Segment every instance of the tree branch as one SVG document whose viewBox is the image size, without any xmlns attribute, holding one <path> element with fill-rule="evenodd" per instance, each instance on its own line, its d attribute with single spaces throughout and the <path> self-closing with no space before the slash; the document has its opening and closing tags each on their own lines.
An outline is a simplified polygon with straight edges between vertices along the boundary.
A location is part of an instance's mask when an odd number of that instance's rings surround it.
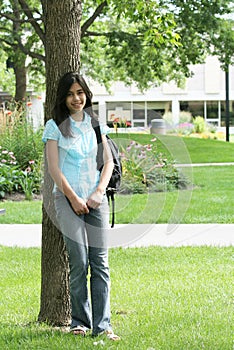
<svg viewBox="0 0 234 350">
<path fill-rule="evenodd" d="M 110 36 L 111 33 L 109 32 L 103 32 L 101 33 L 99 32 L 85 31 L 84 35 L 83 36 L 83 37 L 92 36 L 100 37 L 103 36 L 107 37 Z"/>
<path fill-rule="evenodd" d="M 24 54 L 28 55 L 33 58 L 43 61 L 45 61 L 45 56 L 40 54 L 33 51 L 31 51 L 25 47 L 19 39 L 17 40 L 18 44 L 18 45 L 20 49 Z"/>
<path fill-rule="evenodd" d="M 18 0 L 21 7 L 26 16 L 27 16 L 28 20 L 32 25 L 34 29 L 38 35 L 44 45 L 45 45 L 45 35 L 39 24 L 38 24 L 36 19 L 33 17 L 33 13 L 32 12 L 25 1 L 23 0 Z"/>
<path fill-rule="evenodd" d="M 26 19 L 19 19 L 15 17 L 10 14 L 6 13 L 2 13 L 1 15 L 0 13 L 0 18 L 4 18 L 16 23 L 21 23 L 19 24 L 26 23 L 30 23 L 35 21 L 39 21 L 43 19 L 41 17 L 37 19 L 33 18 L 32 20 L 32 18 Z"/>
<path fill-rule="evenodd" d="M 108 6 L 107 1 L 104 1 L 98 6 L 91 17 L 82 25 L 81 30 L 81 39 L 84 36 L 88 28 L 93 24 L 96 19 L 102 12 L 105 6 L 106 8 L 107 4 Z"/>
<path fill-rule="evenodd" d="M 12 42 L 9 41 L 3 38 L 1 38 L 1 42 L 6 44 L 11 47 L 12 47 Z"/>
<path fill-rule="evenodd" d="M 116 33 L 116 38 L 119 38 L 121 34 L 122 41 L 125 37 L 125 39 L 131 40 L 131 39 L 144 37 L 144 34 L 140 33 L 133 33 L 131 34 L 126 32 L 121 31 L 117 32 Z M 84 37 L 92 37 L 90 36 L 97 37 L 102 37 L 100 36 L 109 37 L 114 37 L 113 32 L 98 32 L 86 31 L 84 35 Z"/>
</svg>

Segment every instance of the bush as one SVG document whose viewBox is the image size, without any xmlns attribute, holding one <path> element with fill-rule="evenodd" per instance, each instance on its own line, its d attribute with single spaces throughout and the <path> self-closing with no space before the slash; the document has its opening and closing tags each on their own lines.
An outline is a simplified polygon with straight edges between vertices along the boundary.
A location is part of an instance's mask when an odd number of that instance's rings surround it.
<svg viewBox="0 0 234 350">
<path fill-rule="evenodd" d="M 192 119 L 192 114 L 190 112 L 186 111 L 180 111 L 179 116 L 179 122 L 180 124 L 185 123 L 191 123 Z"/>
<path fill-rule="evenodd" d="M 198 116 L 196 117 L 195 117 L 193 121 L 194 127 L 194 132 L 197 133 L 202 133 L 206 131 L 206 123 L 203 117 L 199 116 Z"/>
<path fill-rule="evenodd" d="M 10 194 L 14 192 L 21 192 L 25 194 L 25 198 L 29 200 L 33 198 L 33 193 L 39 193 L 40 191 L 42 179 L 41 164 L 40 162 L 36 162 L 32 160 L 27 163 L 29 163 L 26 169 L 22 170 L 16 159 L 13 152 L 3 149 L 0 145 L 0 198 L 5 198 L 6 193 Z"/>
<path fill-rule="evenodd" d="M 180 173 L 174 165 L 174 162 L 168 159 L 161 153 L 157 153 L 156 139 L 153 140 L 154 144 L 141 145 L 133 141 L 125 148 L 127 149 L 122 148 L 121 159 L 122 157 L 123 173 L 121 187 L 120 189 L 121 193 L 143 193 L 153 191 L 170 191 L 179 188 L 186 188 L 188 182 Z"/>
<path fill-rule="evenodd" d="M 13 112 L 8 113 L 6 126 L 1 130 L 0 163 L 0 198 L 4 197 L 6 193 L 19 192 L 23 192 L 26 199 L 31 199 L 34 193 L 39 193 L 41 185 L 42 177 L 41 167 L 43 156 L 43 145 L 41 140 L 42 134 L 42 129 L 34 130 L 32 122 L 29 119 L 26 114 L 26 108 L 20 104 L 13 104 L 12 106 Z"/>
<path fill-rule="evenodd" d="M 11 106 L 13 112 L 9 112 L 7 116 L 7 120 L 5 128 L 3 128 L 0 135 L 1 137 L 1 145 L 3 149 L 9 150 L 14 153 L 14 155 L 18 162 L 19 167 L 23 170 L 27 168 L 30 160 L 41 161 L 42 156 L 43 152 L 43 147 L 41 139 L 42 135 L 42 128 L 34 130 L 32 121 L 30 119 L 27 115 L 27 110 L 25 106 L 16 103 Z"/>
</svg>

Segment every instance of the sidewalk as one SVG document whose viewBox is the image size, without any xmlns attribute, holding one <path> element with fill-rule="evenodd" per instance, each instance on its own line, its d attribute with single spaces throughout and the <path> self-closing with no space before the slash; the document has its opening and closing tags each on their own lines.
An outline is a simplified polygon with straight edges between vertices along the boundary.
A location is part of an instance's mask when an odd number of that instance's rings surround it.
<svg viewBox="0 0 234 350">
<path fill-rule="evenodd" d="M 142 225 L 129 224 L 127 225 L 115 225 L 115 228 L 109 230 L 110 239 L 109 244 L 110 247 L 146 247 L 152 245 L 165 247 L 194 246 L 215 246 L 219 247 L 234 246 L 234 224 L 188 224 L 172 225 L 164 224 Z M 41 225 L 34 225 L 0 224 L 0 245 L 8 246 L 29 247 L 41 247 Z"/>
</svg>

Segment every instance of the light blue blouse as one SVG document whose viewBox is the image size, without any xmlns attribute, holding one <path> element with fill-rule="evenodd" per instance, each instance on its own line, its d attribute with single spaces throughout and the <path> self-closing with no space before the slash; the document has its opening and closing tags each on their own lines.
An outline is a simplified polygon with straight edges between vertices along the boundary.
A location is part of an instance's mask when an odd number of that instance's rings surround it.
<svg viewBox="0 0 234 350">
<path fill-rule="evenodd" d="M 70 116 L 71 128 L 74 137 L 64 137 L 60 131 L 54 120 L 51 119 L 46 123 L 42 138 L 42 140 L 45 144 L 48 140 L 56 140 L 58 143 L 59 167 L 69 183 L 78 196 L 86 200 L 96 188 L 98 184 L 100 176 L 100 173 L 97 169 L 96 159 L 97 151 L 97 141 L 95 133 L 91 123 L 91 117 L 85 112 L 83 122 L 75 122 Z M 105 125 L 100 125 L 101 133 L 105 134 L 109 133 L 109 128 Z M 56 184 L 54 187 L 54 192 L 56 189 Z"/>
</svg>

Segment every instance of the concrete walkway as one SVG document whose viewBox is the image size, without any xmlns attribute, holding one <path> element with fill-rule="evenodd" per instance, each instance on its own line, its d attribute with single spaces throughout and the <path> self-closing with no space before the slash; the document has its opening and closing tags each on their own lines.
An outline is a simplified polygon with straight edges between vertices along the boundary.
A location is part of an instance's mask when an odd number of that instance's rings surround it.
<svg viewBox="0 0 234 350">
<path fill-rule="evenodd" d="M 215 246 L 219 247 L 234 246 L 234 224 L 190 224 L 170 225 L 166 224 L 140 225 L 128 224 L 130 225 L 115 225 L 115 228 L 111 229 L 109 233 L 110 239 L 110 247 L 144 247 L 154 245 L 166 247 L 193 246 Z M 8 246 L 29 247 L 41 247 L 41 225 L 32 225 L 2 224 L 0 227 L 0 245 Z"/>
</svg>

